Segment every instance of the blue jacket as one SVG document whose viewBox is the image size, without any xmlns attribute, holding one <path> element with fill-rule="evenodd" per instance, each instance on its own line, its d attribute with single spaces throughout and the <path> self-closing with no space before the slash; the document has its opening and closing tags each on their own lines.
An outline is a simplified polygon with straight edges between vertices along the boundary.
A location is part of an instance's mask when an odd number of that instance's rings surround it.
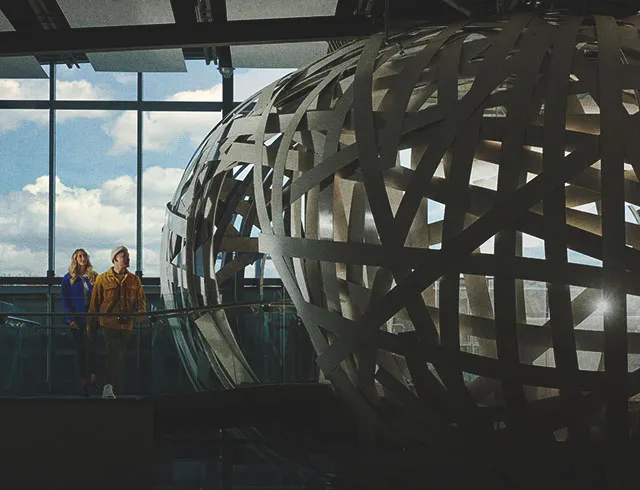
<svg viewBox="0 0 640 490">
<path fill-rule="evenodd" d="M 67 273 L 63 278 L 61 286 L 61 291 L 63 310 L 68 315 L 64 317 L 64 322 L 68 324 L 73 320 L 79 325 L 86 325 L 86 316 L 74 316 L 73 313 L 83 313 L 88 311 L 88 304 L 90 300 L 93 287 L 88 278 L 84 277 L 79 277 L 72 285 L 70 273 Z M 85 295 L 83 281 L 87 282 L 88 290 L 88 298 L 85 304 Z"/>
</svg>

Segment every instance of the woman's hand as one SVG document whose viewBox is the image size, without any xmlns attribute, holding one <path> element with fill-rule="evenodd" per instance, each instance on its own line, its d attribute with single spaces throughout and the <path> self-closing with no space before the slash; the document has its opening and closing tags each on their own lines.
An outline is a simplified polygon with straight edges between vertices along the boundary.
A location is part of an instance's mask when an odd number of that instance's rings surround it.
<svg viewBox="0 0 640 490">
<path fill-rule="evenodd" d="M 79 328 L 75 321 L 72 320 L 70 323 L 70 327 L 73 329 L 77 329 Z"/>
</svg>

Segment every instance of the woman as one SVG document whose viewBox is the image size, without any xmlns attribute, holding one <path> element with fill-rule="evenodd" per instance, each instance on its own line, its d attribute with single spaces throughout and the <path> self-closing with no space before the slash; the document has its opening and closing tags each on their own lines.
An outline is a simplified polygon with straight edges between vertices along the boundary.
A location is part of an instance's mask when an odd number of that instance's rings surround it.
<svg viewBox="0 0 640 490">
<path fill-rule="evenodd" d="M 89 256 L 85 250 L 80 248 L 73 252 L 68 273 L 64 276 L 61 286 L 63 310 L 67 314 L 63 320 L 70 326 L 76 346 L 78 363 L 81 380 L 81 386 L 84 393 L 88 395 L 88 384 L 95 387 L 96 378 L 91 365 L 91 357 L 86 340 L 86 316 L 77 315 L 87 312 L 93 288 L 97 274 L 93 269 Z M 87 383 L 87 375 L 89 375 L 89 383 Z"/>
</svg>

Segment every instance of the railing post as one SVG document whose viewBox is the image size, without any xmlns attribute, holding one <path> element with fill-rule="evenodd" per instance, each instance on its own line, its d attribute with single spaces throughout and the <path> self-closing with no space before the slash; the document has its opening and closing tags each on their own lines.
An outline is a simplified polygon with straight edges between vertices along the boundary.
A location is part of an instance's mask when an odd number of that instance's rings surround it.
<svg viewBox="0 0 640 490">
<path fill-rule="evenodd" d="M 231 490 L 233 483 L 233 453 L 232 440 L 230 440 L 229 434 L 224 430 L 220 430 L 219 453 L 221 476 L 221 490 Z"/>
<path fill-rule="evenodd" d="M 45 367 L 46 365 L 46 375 L 45 382 L 47 386 L 47 392 L 51 393 L 52 389 L 52 367 L 53 345 L 53 319 L 51 315 L 48 314 L 46 324 L 46 339 L 47 337 Z M 47 273 L 48 284 L 47 287 L 47 313 L 53 313 L 54 307 L 53 302 L 52 281 L 55 276 L 54 271 L 50 270 Z"/>
<path fill-rule="evenodd" d="M 140 358 L 141 354 L 140 350 L 141 342 L 140 338 L 142 330 L 140 321 L 136 321 L 137 335 L 136 334 L 137 354 L 137 396 L 141 395 L 141 363 Z"/>
<path fill-rule="evenodd" d="M 155 317 L 151 315 L 149 318 L 149 332 L 148 337 L 149 359 L 148 358 L 149 366 L 149 395 L 155 395 L 155 385 L 153 363 L 153 338 L 155 331 Z"/>
</svg>

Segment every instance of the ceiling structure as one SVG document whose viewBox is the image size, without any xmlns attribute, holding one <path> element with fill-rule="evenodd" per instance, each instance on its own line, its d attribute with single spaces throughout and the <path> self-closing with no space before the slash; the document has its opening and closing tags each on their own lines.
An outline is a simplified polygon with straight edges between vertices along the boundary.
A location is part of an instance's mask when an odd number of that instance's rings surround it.
<svg viewBox="0 0 640 490">
<path fill-rule="evenodd" d="M 56 0 L 71 28 L 104 27 L 135 25 L 174 24 L 175 20 L 169 0 L 129 0 L 116 2 L 100 0 Z M 183 55 L 179 47 L 171 49 L 86 53 L 87 57 L 96 71 L 125 71 L 129 72 L 148 71 L 185 72 L 186 68 Z"/>
<path fill-rule="evenodd" d="M 216 63 L 223 72 L 233 67 L 296 68 L 316 59 L 345 41 L 363 37 L 386 29 L 390 32 L 418 21 L 447 22 L 457 18 L 500 13 L 526 8 L 571 8 L 581 11 L 597 11 L 623 17 L 640 10 L 640 0 L 325 0 L 0 0 L 0 78 L 35 78 L 48 76 L 40 66 L 47 63 L 63 63 L 70 66 L 89 61 L 96 71 L 169 72 L 186 71 L 185 60 L 198 59 Z"/>
<path fill-rule="evenodd" d="M 15 56 L 11 57 L 0 58 L 0 76 L 10 78 L 48 78 L 37 59 L 33 56 Z M 15 30 L 12 25 L 0 10 L 0 32 L 10 32 Z"/>
</svg>

